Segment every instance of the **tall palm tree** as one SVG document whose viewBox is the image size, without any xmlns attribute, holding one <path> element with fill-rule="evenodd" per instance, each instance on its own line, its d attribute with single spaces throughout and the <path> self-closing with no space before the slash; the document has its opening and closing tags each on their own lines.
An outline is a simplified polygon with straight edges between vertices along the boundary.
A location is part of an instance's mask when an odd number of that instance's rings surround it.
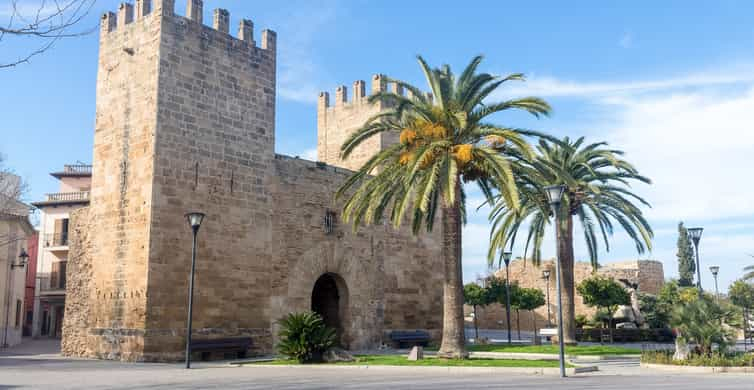
<svg viewBox="0 0 754 390">
<path fill-rule="evenodd" d="M 744 268 L 745 273 L 746 272 L 743 277 L 744 280 L 750 280 L 748 281 L 754 280 L 754 265 L 751 265 Z M 754 255 L 748 255 L 753 258 L 754 258 Z"/>
<path fill-rule="evenodd" d="M 399 133 L 400 142 L 383 150 L 372 157 L 342 185 L 337 194 L 337 198 L 347 198 L 343 207 L 343 217 L 356 227 L 363 223 L 379 223 L 385 216 L 397 227 L 410 220 L 413 233 L 418 234 L 422 227 L 431 232 L 438 210 L 442 223 L 444 274 L 444 313 L 442 341 L 438 356 L 452 358 L 466 358 L 463 316 L 463 295 L 461 253 L 461 229 L 465 219 L 465 195 L 462 182 L 475 181 L 487 196 L 492 196 L 492 189 L 497 188 L 502 199 L 513 209 L 517 207 L 518 199 L 509 152 L 529 156 L 532 151 L 523 136 L 533 132 L 498 126 L 487 121 L 490 115 L 510 109 L 522 109 L 537 116 L 550 113 L 550 106 L 541 99 L 530 97 L 493 103 L 482 102 L 506 81 L 523 80 L 523 74 L 513 74 L 501 78 L 485 73 L 476 73 L 482 57 L 475 57 L 457 78 L 448 65 L 432 69 L 422 57 L 417 58 L 426 79 L 431 95 L 426 94 L 418 88 L 403 81 L 391 80 L 409 91 L 408 97 L 386 91 L 369 97 L 371 102 L 380 101 L 392 108 L 371 118 L 345 141 L 341 149 L 341 156 L 346 159 L 356 147 L 374 135 L 385 132 Z"/>
<path fill-rule="evenodd" d="M 493 207 L 489 217 L 493 222 L 488 259 L 491 263 L 507 248 L 512 248 L 518 232 L 523 226 L 527 227 L 524 257 L 529 256 L 537 266 L 541 261 L 541 247 L 547 226 L 553 215 L 544 190 L 546 186 L 563 184 L 568 188 L 564 194 L 559 218 L 561 222 L 557 232 L 557 254 L 561 264 L 560 271 L 563 295 L 564 324 L 564 342 L 575 343 L 574 273 L 574 260 L 573 239 L 574 217 L 578 218 L 584 232 L 584 237 L 592 266 L 598 268 L 599 234 L 608 252 L 610 247 L 608 236 L 612 236 L 615 222 L 623 228 L 631 238 L 640 254 L 651 248 L 652 230 L 636 203 L 649 207 L 649 203 L 631 191 L 629 186 L 633 180 L 649 184 L 651 180 L 639 174 L 631 164 L 621 158 L 622 151 L 607 148 L 607 143 L 585 144 L 583 137 L 573 141 L 566 137 L 562 141 L 547 137 L 540 140 L 535 158 L 531 158 L 521 155 L 519 164 L 514 165 L 521 206 L 514 208 L 504 201 L 498 201 Z"/>
</svg>

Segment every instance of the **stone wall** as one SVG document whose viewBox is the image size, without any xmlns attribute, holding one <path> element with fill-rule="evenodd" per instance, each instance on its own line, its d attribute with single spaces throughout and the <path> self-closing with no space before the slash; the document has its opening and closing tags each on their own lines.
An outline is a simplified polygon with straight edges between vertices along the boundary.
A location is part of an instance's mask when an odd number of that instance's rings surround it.
<svg viewBox="0 0 754 390">
<path fill-rule="evenodd" d="M 91 356 L 93 352 L 88 333 L 91 326 L 91 311 L 94 303 L 91 299 L 93 278 L 92 271 L 91 246 L 90 236 L 91 230 L 91 221 L 89 217 L 89 208 L 85 207 L 70 213 L 69 232 L 69 256 L 67 264 L 66 293 L 66 298 L 61 347 L 61 353 L 67 356 L 86 357 Z"/>
<path fill-rule="evenodd" d="M 434 271 L 442 269 L 441 242 L 441 229 L 414 237 L 407 225 L 396 231 L 390 223 L 360 228 L 354 233 L 352 226 L 338 218 L 340 208 L 333 198 L 334 192 L 351 172 L 339 168 L 278 155 L 275 162 L 276 172 L 271 188 L 275 207 L 273 226 L 274 265 L 272 272 L 272 321 L 291 311 L 310 310 L 313 283 L 324 273 L 334 273 L 344 280 L 348 302 L 346 310 L 344 344 L 348 347 L 358 349 L 374 347 L 383 342 L 390 343 L 387 334 L 390 330 L 411 329 L 425 329 L 438 339 L 442 325 L 442 273 Z M 328 234 L 323 229 L 324 214 L 329 211 L 335 214 L 335 229 Z"/>
<path fill-rule="evenodd" d="M 650 260 L 635 260 L 630 261 L 605 264 L 596 272 L 601 275 L 614 278 L 615 280 L 626 279 L 633 283 L 639 283 L 639 293 L 658 294 L 664 282 L 662 262 Z M 557 315 L 556 296 L 556 284 L 554 266 L 554 260 L 543 261 L 540 267 L 536 267 L 530 262 L 515 260 L 510 263 L 510 279 L 523 287 L 538 288 L 550 294 L 550 314 L 552 323 L 556 322 Z M 498 329 L 506 328 L 505 309 L 504 305 L 494 304 L 477 310 L 479 328 Z M 535 319 L 538 329 L 547 323 L 547 313 L 548 307 L 545 305 L 534 312 L 534 320 L 531 313 L 521 313 L 520 323 L 522 330 L 533 331 Z M 593 275 L 593 270 L 590 263 L 576 261 L 574 269 L 574 281 L 576 286 L 585 279 Z M 576 315 L 586 315 L 590 320 L 596 310 L 584 304 L 581 296 L 576 291 L 575 307 Z M 542 271 L 546 269 L 550 269 L 551 273 L 548 286 L 542 276 Z M 469 320 L 472 309 L 468 305 L 465 309 L 468 327 L 474 324 Z M 511 319 L 514 329 L 516 329 L 516 313 L 512 310 Z M 496 273 L 496 277 L 505 278 L 505 269 Z"/>
</svg>

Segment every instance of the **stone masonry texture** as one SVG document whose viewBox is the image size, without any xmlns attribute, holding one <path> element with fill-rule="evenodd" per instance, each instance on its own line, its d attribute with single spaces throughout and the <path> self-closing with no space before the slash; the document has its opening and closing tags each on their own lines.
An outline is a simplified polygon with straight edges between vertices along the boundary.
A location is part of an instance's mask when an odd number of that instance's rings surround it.
<svg viewBox="0 0 754 390">
<path fill-rule="evenodd" d="M 252 355 L 273 352 L 278 332 L 277 321 L 287 313 L 311 310 L 312 288 L 319 277 L 328 273 L 337 279 L 342 328 L 341 343 L 347 348 L 371 348 L 387 342 L 391 330 L 425 329 L 438 338 L 442 327 L 442 286 L 441 231 L 414 237 L 406 227 L 398 230 L 389 225 L 362 227 L 356 231 L 338 219 L 340 208 L 333 193 L 357 165 L 337 164 L 335 157 L 319 158 L 332 166 L 274 154 L 277 34 L 263 30 L 258 43 L 250 39 L 252 22 L 244 20 L 239 31 L 243 40 L 202 24 L 196 11 L 191 19 L 173 13 L 173 1 L 141 1 L 135 9 L 122 6 L 118 14 L 106 13 L 101 20 L 91 205 L 73 215 L 68 293 L 63 334 L 64 355 L 133 361 L 172 361 L 182 359 L 186 335 L 187 295 L 191 253 L 191 232 L 183 214 L 197 209 L 207 215 L 199 230 L 193 318 L 193 338 L 252 336 Z M 359 123 L 382 107 L 366 107 L 346 120 L 330 122 L 325 129 L 341 138 L 322 143 L 322 125 L 318 147 L 333 150 Z M 377 138 L 368 153 L 376 152 L 391 140 Z M 322 227 L 327 214 L 334 216 L 334 228 L 328 232 Z M 190 1 L 194 10 L 202 8 L 201 0 Z"/>
<path fill-rule="evenodd" d="M 621 279 L 626 279 L 633 283 L 639 283 L 639 293 L 658 294 L 664 282 L 664 275 L 662 263 L 658 261 L 648 260 L 636 260 L 606 264 L 595 271 L 599 275 L 613 278 L 617 281 Z M 556 296 L 555 265 L 553 260 L 543 261 L 539 267 L 535 266 L 529 261 L 514 260 L 510 265 L 510 276 L 512 283 L 518 283 L 520 287 L 537 288 L 545 292 L 549 289 L 550 297 L 550 304 L 549 308 L 552 322 L 556 322 L 557 305 Z M 493 304 L 488 306 L 477 309 L 477 320 L 479 328 L 492 329 L 502 329 L 506 328 L 505 306 L 500 304 Z M 536 328 L 540 329 L 546 326 L 548 309 L 546 305 L 534 311 L 534 318 L 530 312 L 520 312 L 520 323 L 522 331 L 534 331 L 536 319 Z M 574 279 L 575 285 L 594 274 L 591 264 L 583 262 L 576 262 L 574 269 Z M 584 304 L 581 295 L 576 291 L 575 304 L 576 315 L 584 314 L 591 319 L 596 310 Z M 542 276 L 542 271 L 546 269 L 550 269 L 551 273 L 548 286 Z M 512 328 L 516 330 L 516 313 L 514 309 L 511 313 Z M 505 279 L 505 269 L 494 273 L 497 278 Z M 465 311 L 467 318 L 472 311 L 472 307 L 466 306 Z M 471 322 L 467 321 L 470 327 Z"/>
</svg>

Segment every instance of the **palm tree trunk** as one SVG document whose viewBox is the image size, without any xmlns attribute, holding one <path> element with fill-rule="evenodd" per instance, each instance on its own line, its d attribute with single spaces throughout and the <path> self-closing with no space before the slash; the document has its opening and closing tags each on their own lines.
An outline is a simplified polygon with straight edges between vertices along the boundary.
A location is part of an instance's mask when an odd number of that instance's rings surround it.
<svg viewBox="0 0 754 390">
<path fill-rule="evenodd" d="M 444 207 L 442 211 L 444 274 L 443 332 L 441 344 L 437 357 L 459 359 L 464 359 L 468 357 L 465 345 L 465 340 L 463 314 L 463 296 L 462 257 L 461 227 L 460 196 L 460 182 L 456 189 L 456 202 L 450 207 Z"/>
<path fill-rule="evenodd" d="M 562 293 L 563 323 L 564 344 L 576 345 L 575 300 L 574 271 L 573 227 L 573 217 L 569 214 L 562 220 L 562 225 L 558 230 L 558 258 L 560 261 L 560 273 Z"/>
<path fill-rule="evenodd" d="M 516 314 L 517 330 L 517 334 L 518 340 L 521 340 L 521 336 L 520 321 L 520 313 L 519 309 L 516 309 Z"/>
</svg>

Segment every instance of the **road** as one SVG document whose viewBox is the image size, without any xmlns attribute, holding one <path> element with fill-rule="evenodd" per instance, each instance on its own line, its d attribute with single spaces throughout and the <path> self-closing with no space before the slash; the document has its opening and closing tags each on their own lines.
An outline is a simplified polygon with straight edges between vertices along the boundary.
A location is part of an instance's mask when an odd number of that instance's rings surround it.
<svg viewBox="0 0 754 390">
<path fill-rule="evenodd" d="M 677 389 L 692 390 L 713 389 L 717 390 L 754 388 L 754 376 L 724 374 L 720 375 L 682 375 L 652 372 L 640 369 L 636 363 L 622 361 L 606 362 L 599 373 L 581 375 L 563 379 L 553 376 L 533 376 L 500 372 L 496 373 L 444 372 L 430 371 L 419 368 L 370 368 L 366 369 L 333 367 L 231 367 L 223 364 L 199 363 L 195 369 L 185 370 L 178 364 L 136 364 L 105 361 L 65 359 L 54 353 L 0 352 L 0 389 L 205 389 L 209 388 L 228 389 L 431 389 L 563 389 Z"/>
</svg>

